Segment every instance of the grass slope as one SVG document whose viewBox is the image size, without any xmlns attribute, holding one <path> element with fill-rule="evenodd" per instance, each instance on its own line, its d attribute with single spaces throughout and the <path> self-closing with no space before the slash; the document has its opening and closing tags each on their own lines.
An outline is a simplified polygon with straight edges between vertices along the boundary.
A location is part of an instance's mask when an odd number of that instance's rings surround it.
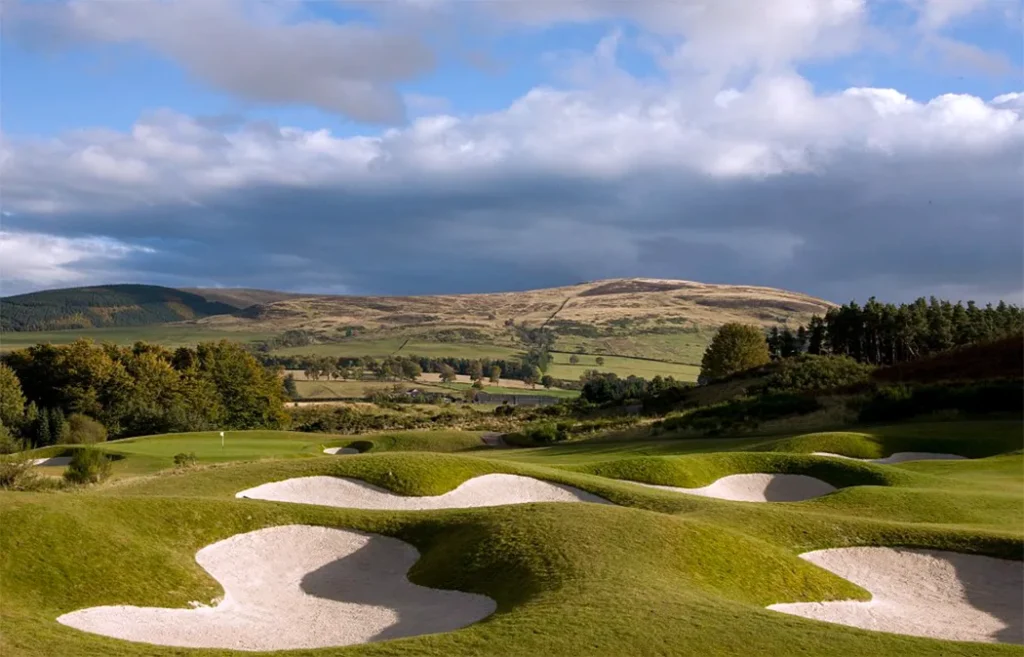
<svg viewBox="0 0 1024 657">
<path fill-rule="evenodd" d="M 0 576 L 5 592 L 0 598 L 0 654 L 22 657 L 98 655 L 228 655 L 226 651 L 194 651 L 122 642 L 79 632 L 53 622 L 61 613 L 102 603 L 186 607 L 190 600 L 209 601 L 221 592 L 193 561 L 197 549 L 237 533 L 274 525 L 303 523 L 359 529 L 398 537 L 417 546 L 422 556 L 409 574 L 416 584 L 481 593 L 499 602 L 496 615 L 460 631 L 340 649 L 289 651 L 288 655 L 672 655 L 957 656 L 1020 655 L 1020 647 L 949 642 L 864 631 L 770 612 L 762 607 L 774 602 L 866 598 L 866 592 L 796 557 L 807 550 L 855 545 L 882 545 L 946 549 L 1020 559 L 1024 548 L 1019 492 L 1024 483 L 1024 454 L 1009 454 L 971 461 L 882 466 L 768 451 L 750 452 L 749 440 L 671 441 L 691 454 L 636 457 L 636 444 L 576 444 L 537 450 L 496 450 L 465 445 L 467 453 L 431 453 L 401 449 L 438 450 L 470 437 L 424 432 L 377 435 L 371 453 L 344 457 L 293 458 L 212 464 L 187 471 L 168 471 L 69 494 L 0 493 Z M 236 491 L 264 482 L 309 475 L 349 476 L 407 495 L 441 494 L 478 475 L 491 472 L 521 474 L 573 485 L 606 497 L 616 505 L 544 504 L 421 512 L 363 511 L 235 499 Z M 817 500 L 786 504 L 745 504 L 648 489 L 619 479 L 623 477 L 700 485 L 712 477 L 752 469 L 810 472 L 848 487 Z M 566 464 L 566 452 L 600 448 L 602 462 Z M 937 426 L 903 427 L 906 434 L 937 433 Z M 701 442 L 727 451 L 721 454 L 696 453 Z M 517 452 L 529 454 L 531 463 L 507 458 Z M 941 437 L 967 433 L 963 428 L 947 428 Z M 266 445 L 288 438 L 267 435 Z"/>
<path fill-rule="evenodd" d="M 29 331 L 90 328 L 109 326 L 140 326 L 200 318 L 230 313 L 235 310 L 231 305 L 208 300 L 198 295 L 180 290 L 151 285 L 111 285 L 42 291 L 7 297 L 0 300 L 0 331 Z"/>
</svg>

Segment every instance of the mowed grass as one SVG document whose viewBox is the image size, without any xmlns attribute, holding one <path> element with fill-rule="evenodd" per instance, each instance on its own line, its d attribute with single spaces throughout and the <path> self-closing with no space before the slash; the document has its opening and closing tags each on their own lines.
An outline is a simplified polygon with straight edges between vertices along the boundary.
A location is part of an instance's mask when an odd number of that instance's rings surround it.
<svg viewBox="0 0 1024 657">
<path fill-rule="evenodd" d="M 154 326 L 124 327 L 35 332 L 5 332 L 0 335 L 0 351 L 10 351 L 41 343 L 66 344 L 82 338 L 90 339 L 96 342 L 109 342 L 120 345 L 131 345 L 138 341 L 160 344 L 167 347 L 192 346 L 202 342 L 218 341 L 224 339 L 241 342 L 248 342 L 267 339 L 273 335 L 269 332 L 228 331 L 193 325 L 168 324 Z"/>
<path fill-rule="evenodd" d="M 680 381 L 696 381 L 700 371 L 699 366 L 612 356 L 605 356 L 603 365 L 597 365 L 596 360 L 599 356 L 584 354 L 575 354 L 579 361 L 576 365 L 568 361 L 574 354 L 554 352 L 546 373 L 558 379 L 577 380 L 588 370 L 597 370 L 603 372 L 612 372 L 622 377 L 633 375 L 647 379 L 657 376 L 667 377 L 671 376 Z"/>
<path fill-rule="evenodd" d="M 370 440 L 371 452 L 355 456 L 250 460 L 138 477 L 69 494 L 0 493 L 0 623 L 0 655 L 19 657 L 110 655 L 114 657 L 239 654 L 218 650 L 194 651 L 119 641 L 77 631 L 54 622 L 57 615 L 85 607 L 118 604 L 186 608 L 191 600 L 208 602 L 222 593 L 193 559 L 199 548 L 238 533 L 295 522 L 383 533 L 412 543 L 422 555 L 409 576 L 417 584 L 479 593 L 497 600 L 499 610 L 490 618 L 458 631 L 346 648 L 288 651 L 289 655 L 555 656 L 598 655 L 934 656 L 1020 655 L 1019 646 L 951 642 L 865 631 L 764 610 L 768 603 L 868 598 L 866 591 L 797 557 L 800 552 L 831 547 L 879 545 L 953 550 L 1020 560 L 1024 548 L 1024 527 L 1018 493 L 1024 486 L 1024 455 L 1006 452 L 1010 423 L 990 423 L 977 451 L 1001 454 L 972 461 L 883 465 L 767 450 L 751 452 L 766 437 L 614 443 L 577 443 L 527 450 L 481 448 L 472 432 L 406 432 L 331 439 L 337 441 Z M 354 477 L 405 495 L 440 495 L 473 477 L 494 472 L 519 474 L 579 487 L 608 499 L 612 505 L 554 503 L 422 512 L 368 511 L 235 499 L 235 492 L 268 481 L 315 475 Z M 736 503 L 646 488 L 630 482 L 651 479 L 691 486 L 728 473 L 753 470 L 814 473 L 843 487 L 836 493 L 808 502 L 781 504 Z M 884 427 L 881 435 L 935 435 L 937 443 L 973 435 L 985 422 Z M 642 454 L 667 449 L 671 443 L 678 453 Z M 142 439 L 166 444 L 172 436 Z M 267 435 L 252 440 L 278 441 L 283 437 Z"/>
</svg>

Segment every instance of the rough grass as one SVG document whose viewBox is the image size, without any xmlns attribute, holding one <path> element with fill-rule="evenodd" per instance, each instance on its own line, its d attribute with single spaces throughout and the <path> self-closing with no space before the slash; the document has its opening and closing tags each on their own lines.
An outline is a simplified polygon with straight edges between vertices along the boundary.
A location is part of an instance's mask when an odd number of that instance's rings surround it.
<svg viewBox="0 0 1024 657">
<path fill-rule="evenodd" d="M 482 593 L 499 602 L 496 615 L 460 631 L 342 649 L 290 651 L 288 655 L 672 655 L 955 656 L 1020 655 L 1020 647 L 949 642 L 864 631 L 766 611 L 768 603 L 867 597 L 863 590 L 798 558 L 800 552 L 830 547 L 881 545 L 944 549 L 1021 559 L 1024 539 L 1019 492 L 1024 483 L 1024 454 L 1010 454 L 972 461 L 877 465 L 750 449 L 750 439 L 643 443 L 642 450 L 674 443 L 690 455 L 637 457 L 637 443 L 560 445 L 544 450 L 479 450 L 464 454 L 402 452 L 402 448 L 436 449 L 453 444 L 457 437 L 408 432 L 377 436 L 373 453 L 343 457 L 294 458 L 213 464 L 119 481 L 75 493 L 0 493 L 1 654 L 6 657 L 216 655 L 238 654 L 225 651 L 194 651 L 123 642 L 79 632 L 53 622 L 60 613 L 103 603 L 184 607 L 192 600 L 208 602 L 221 591 L 193 561 L 197 549 L 234 534 L 274 525 L 304 523 L 372 531 L 408 540 L 422 552 L 410 575 L 417 584 Z M 616 505 L 544 504 L 419 512 L 364 511 L 236 499 L 233 493 L 264 482 L 309 475 L 353 476 L 405 495 L 442 494 L 472 477 L 491 472 L 521 474 L 573 485 L 606 497 Z M 750 505 L 645 488 L 614 477 L 688 485 L 749 469 L 812 473 L 845 488 L 815 501 Z M 918 427 L 903 432 L 964 437 L 964 428 Z M 726 453 L 695 453 L 701 443 Z M 565 461 L 597 455 L 599 460 L 572 464 Z M 531 462 L 498 457 L 525 453 Z"/>
<path fill-rule="evenodd" d="M 752 448 L 758 450 L 804 453 L 817 451 L 835 453 L 858 458 L 881 458 L 896 452 L 923 452 L 950 453 L 971 458 L 983 457 L 1021 449 L 1024 445 L 1024 435 L 1019 421 L 983 421 L 979 422 L 940 422 L 874 427 L 858 431 L 842 431 L 813 433 L 765 442 Z"/>
</svg>

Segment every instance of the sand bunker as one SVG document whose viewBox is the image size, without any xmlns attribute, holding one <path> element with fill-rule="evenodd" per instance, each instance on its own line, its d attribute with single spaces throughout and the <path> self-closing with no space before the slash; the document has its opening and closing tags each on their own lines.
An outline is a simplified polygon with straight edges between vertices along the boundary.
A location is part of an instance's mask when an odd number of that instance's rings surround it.
<svg viewBox="0 0 1024 657">
<path fill-rule="evenodd" d="M 804 559 L 849 580 L 869 591 L 874 598 L 869 602 L 850 601 L 774 604 L 767 609 L 819 620 L 872 630 L 958 641 L 1024 643 L 1024 566 L 1021 562 L 948 552 L 870 547 L 814 551 L 801 555 Z"/>
<path fill-rule="evenodd" d="M 331 528 L 295 525 L 269 528 L 235 536 L 203 548 L 196 555 L 197 562 L 224 586 L 224 600 L 215 606 L 192 609 L 174 609 L 121 606 L 94 607 L 66 614 L 56 619 L 61 623 L 81 630 L 116 638 L 169 646 L 264 651 L 340 646 L 455 630 L 485 618 L 496 610 L 495 601 L 480 595 L 421 587 L 406 580 L 406 572 L 420 558 L 415 547 L 396 539 Z"/>
<path fill-rule="evenodd" d="M 265 484 L 237 493 L 235 497 L 351 508 L 387 510 L 418 510 L 481 507 L 537 502 L 578 502 L 609 503 L 602 498 L 572 487 L 521 476 L 502 474 L 488 474 L 470 479 L 452 491 L 439 496 L 405 496 L 396 494 L 356 479 L 322 476 L 296 478 Z"/>
<path fill-rule="evenodd" d="M 31 460 L 31 465 L 39 467 L 60 467 L 69 465 L 72 457 L 68 457 L 55 457 L 35 459 Z"/>
<path fill-rule="evenodd" d="M 356 454 L 360 454 L 359 450 L 353 448 L 347 447 L 331 447 L 323 449 L 323 453 L 335 455 Z"/>
<path fill-rule="evenodd" d="M 640 484 L 648 487 L 688 494 L 734 501 L 757 502 L 787 502 L 807 500 L 828 494 L 838 489 L 826 482 L 806 475 L 756 473 L 731 475 L 719 479 L 707 486 L 699 488 L 688 488 L 648 484 Z"/>
<path fill-rule="evenodd" d="M 959 455 L 942 453 L 916 452 L 897 452 L 887 457 L 875 459 L 863 459 L 827 452 L 812 452 L 813 455 L 834 457 L 882 464 L 895 464 L 912 461 L 931 460 L 964 460 L 967 458 Z"/>
</svg>

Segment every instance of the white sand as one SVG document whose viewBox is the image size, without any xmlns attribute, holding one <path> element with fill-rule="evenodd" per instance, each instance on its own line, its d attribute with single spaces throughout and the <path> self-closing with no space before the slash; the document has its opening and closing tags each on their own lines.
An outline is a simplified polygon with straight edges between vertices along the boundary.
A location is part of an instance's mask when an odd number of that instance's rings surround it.
<svg viewBox="0 0 1024 657">
<path fill-rule="evenodd" d="M 44 458 L 34 459 L 30 462 L 32 466 L 43 467 L 60 467 L 69 465 L 72 457 L 51 457 L 49 458 Z"/>
<path fill-rule="evenodd" d="M 304 477 L 269 483 L 239 492 L 235 497 L 351 508 L 386 510 L 420 510 L 481 507 L 537 502 L 578 502 L 609 503 L 602 498 L 572 487 L 521 476 L 502 474 L 489 474 L 470 479 L 450 492 L 436 496 L 401 496 L 356 479 L 324 476 Z"/>
<path fill-rule="evenodd" d="M 1024 562 L 948 552 L 872 547 L 818 550 L 800 556 L 868 590 L 874 598 L 868 602 L 850 601 L 774 604 L 767 609 L 819 620 L 872 630 L 958 641 L 1024 643 Z"/>
<path fill-rule="evenodd" d="M 392 538 L 330 528 L 296 525 L 269 528 L 235 536 L 203 548 L 196 555 L 197 562 L 221 583 L 226 594 L 217 606 L 192 609 L 172 609 L 123 606 L 94 607 L 64 614 L 57 621 L 80 630 L 126 640 L 170 646 L 265 651 L 339 646 L 454 630 L 481 620 L 495 611 L 495 601 L 480 595 L 420 587 L 409 582 L 405 575 L 419 557 L 417 550 L 408 544 Z"/>
<path fill-rule="evenodd" d="M 964 460 L 967 458 L 959 455 L 942 453 L 916 452 L 897 452 L 887 457 L 875 459 L 863 459 L 827 452 L 812 452 L 812 455 L 824 456 L 869 462 L 883 464 L 895 464 L 912 461 L 931 460 Z"/>
<path fill-rule="evenodd" d="M 322 453 L 336 455 L 354 454 L 358 454 L 359 450 L 353 448 L 347 447 L 330 447 L 324 449 Z"/>
<path fill-rule="evenodd" d="M 648 487 L 688 494 L 734 501 L 757 502 L 787 502 L 807 500 L 825 495 L 837 490 L 835 487 L 819 479 L 804 475 L 755 473 L 731 475 L 719 479 L 707 486 L 699 488 L 688 488 L 648 484 L 640 484 Z"/>
</svg>

